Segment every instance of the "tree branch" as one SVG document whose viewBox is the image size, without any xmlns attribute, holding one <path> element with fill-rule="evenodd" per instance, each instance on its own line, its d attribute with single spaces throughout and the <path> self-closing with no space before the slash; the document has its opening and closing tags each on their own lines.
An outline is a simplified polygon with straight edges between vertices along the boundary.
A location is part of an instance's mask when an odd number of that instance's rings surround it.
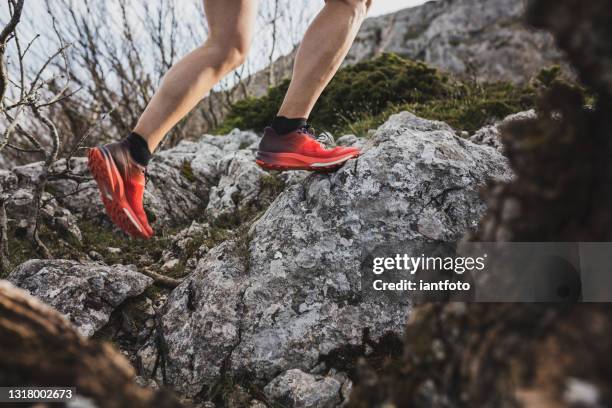
<svg viewBox="0 0 612 408">
<path fill-rule="evenodd" d="M 4 97 L 6 93 L 7 85 L 7 75 L 4 58 L 8 41 L 10 37 L 14 32 L 21 18 L 24 2 L 24 0 L 9 0 L 9 5 L 12 5 L 12 16 L 8 23 L 0 33 L 0 111 L 2 111 L 2 105 Z"/>
</svg>

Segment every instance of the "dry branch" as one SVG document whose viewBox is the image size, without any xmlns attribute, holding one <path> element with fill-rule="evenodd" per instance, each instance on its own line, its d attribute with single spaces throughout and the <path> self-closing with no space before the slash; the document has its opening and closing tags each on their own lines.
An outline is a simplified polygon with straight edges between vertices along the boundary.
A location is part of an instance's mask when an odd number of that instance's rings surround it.
<svg viewBox="0 0 612 408">
<path fill-rule="evenodd" d="M 14 33 L 21 18 L 24 2 L 24 0 L 8 0 L 9 5 L 12 10 L 12 14 L 8 23 L 0 33 L 0 112 L 2 109 L 2 105 L 4 97 L 6 93 L 8 80 L 7 75 L 4 58 L 8 41 Z"/>
</svg>

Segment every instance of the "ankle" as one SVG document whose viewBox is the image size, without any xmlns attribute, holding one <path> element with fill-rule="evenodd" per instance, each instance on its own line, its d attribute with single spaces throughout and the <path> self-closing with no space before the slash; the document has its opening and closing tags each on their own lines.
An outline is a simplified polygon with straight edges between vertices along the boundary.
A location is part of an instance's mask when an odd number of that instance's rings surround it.
<svg viewBox="0 0 612 408">
<path fill-rule="evenodd" d="M 149 149 L 147 141 L 143 137 L 133 131 L 124 141 L 128 149 L 133 160 L 137 163 L 145 167 L 147 166 L 150 160 L 152 155 Z"/>
<path fill-rule="evenodd" d="M 307 118 L 288 118 L 284 116 L 276 116 L 273 120 L 270 127 L 279 135 L 284 135 L 294 131 L 302 127 L 307 126 Z"/>
</svg>

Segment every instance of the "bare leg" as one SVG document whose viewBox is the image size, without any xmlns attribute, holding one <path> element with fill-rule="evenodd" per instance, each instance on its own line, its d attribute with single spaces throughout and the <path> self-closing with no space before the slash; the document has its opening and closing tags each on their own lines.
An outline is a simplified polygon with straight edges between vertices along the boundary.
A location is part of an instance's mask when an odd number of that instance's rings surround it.
<svg viewBox="0 0 612 408">
<path fill-rule="evenodd" d="M 134 130 L 146 140 L 150 151 L 153 152 L 165 135 L 169 131 L 188 113 L 193 109 L 206 93 L 227 74 L 244 62 L 252 37 L 258 1 L 254 0 L 203 0 L 210 33 L 206 43 L 190 53 L 173 66 L 165 76 L 159 89 L 155 94 L 139 120 Z"/>
<path fill-rule="evenodd" d="M 312 23 L 306 33 L 295 58 L 293 75 L 292 80 L 278 115 L 290 118 L 308 118 L 317 100 L 337 71 L 346 56 L 367 13 L 372 0 L 328 0 L 325 6 Z"/>
</svg>

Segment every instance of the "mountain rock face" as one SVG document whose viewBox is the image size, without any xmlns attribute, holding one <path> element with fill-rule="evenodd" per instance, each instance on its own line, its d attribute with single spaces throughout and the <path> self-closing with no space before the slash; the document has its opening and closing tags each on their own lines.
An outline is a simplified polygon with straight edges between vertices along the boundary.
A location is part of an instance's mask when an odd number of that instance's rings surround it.
<svg viewBox="0 0 612 408">
<path fill-rule="evenodd" d="M 264 384 L 285 370 L 296 369 L 309 373 L 327 356 L 341 354 L 344 347 L 378 343 L 388 334 L 401 334 L 410 310 L 409 301 L 394 303 L 381 299 L 365 299 L 362 295 L 360 268 L 371 250 L 382 243 L 403 242 L 454 241 L 476 226 L 485 208 L 478 195 L 478 188 L 492 176 L 506 181 L 511 177 L 505 158 L 492 148 L 476 145 L 458 137 L 448 125 L 419 118 L 407 112 L 392 116 L 366 143 L 363 155 L 331 175 L 313 175 L 285 190 L 241 239 L 223 243 L 200 260 L 196 269 L 169 297 L 161 316 L 165 377 L 171 386 L 187 396 L 194 396 L 220 375 L 246 373 Z"/>
<path fill-rule="evenodd" d="M 377 56 L 384 52 L 391 52 L 410 59 L 423 61 L 432 66 L 461 77 L 468 77 L 487 82 L 508 81 L 523 83 L 529 80 L 543 68 L 555 64 L 564 64 L 564 57 L 555 44 L 551 34 L 530 29 L 524 24 L 525 0 L 439 0 L 428 2 L 422 5 L 381 16 L 366 19 L 360 30 L 344 64 L 354 64 Z M 260 97 L 268 91 L 268 68 L 255 74 L 249 79 L 247 87 L 249 94 Z M 290 78 L 295 52 L 280 58 L 273 64 L 276 78 Z M 223 116 L 223 112 L 216 112 L 219 118 Z"/>
<path fill-rule="evenodd" d="M 347 63 L 355 63 L 372 57 L 382 52 L 392 52 L 408 58 L 421 60 L 433 66 L 456 75 L 474 77 L 483 81 L 501 81 L 524 82 L 536 74 L 542 67 L 563 62 L 562 53 L 556 48 L 552 36 L 547 33 L 532 31 L 524 26 L 522 17 L 525 10 L 525 2 L 520 0 L 441 0 L 429 2 L 419 7 L 406 9 L 387 15 L 366 20 L 360 31 L 347 59 Z"/>
<path fill-rule="evenodd" d="M 32 295 L 64 314 L 76 327 L 83 336 L 91 336 L 99 329 L 107 323 L 112 312 L 126 299 L 139 295 L 153 283 L 152 279 L 135 271 L 131 268 L 120 265 L 110 266 L 92 263 L 81 263 L 63 260 L 31 260 L 22 264 L 9 275 L 8 281 L 17 286 L 28 291 Z"/>
</svg>

